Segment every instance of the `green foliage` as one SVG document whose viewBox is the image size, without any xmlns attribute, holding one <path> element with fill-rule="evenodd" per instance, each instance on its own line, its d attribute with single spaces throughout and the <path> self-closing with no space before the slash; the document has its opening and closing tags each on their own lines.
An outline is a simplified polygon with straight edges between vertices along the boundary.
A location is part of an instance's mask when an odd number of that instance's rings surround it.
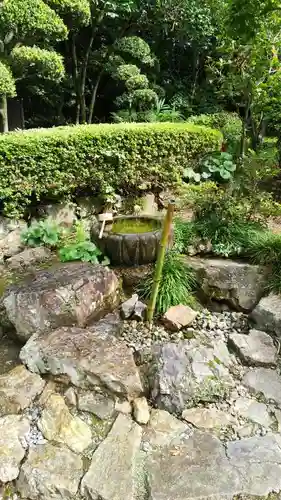
<svg viewBox="0 0 281 500">
<path fill-rule="evenodd" d="M 52 221 L 48 220 L 44 220 L 32 223 L 27 229 L 22 232 L 21 237 L 24 244 L 32 247 L 43 246 L 53 247 L 54 248 L 58 246 L 62 235 L 62 228 L 57 224 Z"/>
<path fill-rule="evenodd" d="M 117 49 L 119 52 L 129 54 L 132 58 L 137 59 L 145 64 L 149 64 L 149 65 L 153 64 L 153 59 L 151 56 L 151 51 L 150 47 L 142 38 L 135 36 L 129 37 L 124 37 L 118 41 L 117 45 Z"/>
<path fill-rule="evenodd" d="M 149 82 L 147 76 L 142 74 L 138 74 L 140 75 L 135 75 L 130 77 L 126 82 L 126 86 L 129 91 L 131 92 L 135 90 L 136 89 L 148 88 L 149 84 Z"/>
<path fill-rule="evenodd" d="M 211 155 L 202 161 L 202 172 L 201 176 L 205 179 L 211 178 L 215 181 L 221 182 L 230 181 L 233 177 L 234 173 L 236 169 L 236 165 L 233 161 L 233 156 L 230 154 L 225 152 L 222 152 Z"/>
<path fill-rule="evenodd" d="M 41 0 L 5 0 L 0 11 L 0 31 L 1 35 L 13 32 L 14 36 L 13 41 L 14 45 L 18 41 L 22 41 L 27 39 L 32 41 L 41 38 L 47 41 L 53 40 L 56 41 L 65 39 L 67 36 L 67 29 L 61 18 L 47 5 Z"/>
<path fill-rule="evenodd" d="M 213 128 L 217 129 L 221 131 L 223 135 L 225 143 L 229 152 L 233 153 L 233 154 L 237 152 L 241 140 L 242 128 L 242 121 L 240 117 L 235 113 L 230 113 L 224 111 L 212 114 L 192 116 L 188 118 L 188 122 Z"/>
<path fill-rule="evenodd" d="M 165 257 L 158 295 L 155 309 L 158 314 L 163 314 L 172 306 L 183 304 L 196 308 L 197 306 L 196 300 L 193 295 L 197 285 L 194 272 L 183 260 L 182 256 L 173 251 L 168 251 Z M 142 298 L 147 299 L 150 297 L 153 283 L 153 275 L 146 277 L 139 287 L 138 292 Z"/>
<path fill-rule="evenodd" d="M 75 261 L 90 262 L 94 264 L 99 263 L 99 259 L 102 255 L 101 251 L 97 248 L 95 244 L 90 241 L 86 240 L 84 241 L 76 242 L 63 246 L 59 251 L 59 257 L 62 262 Z"/>
<path fill-rule="evenodd" d="M 65 20 L 66 24 L 72 28 L 75 26 L 86 26 L 90 24 L 91 14 L 90 4 L 89 0 L 45 0 L 45 2 L 61 16 Z"/>
<path fill-rule="evenodd" d="M 20 214 L 29 205 L 31 194 L 39 200 L 44 196 L 61 199 L 83 189 L 98 191 L 104 197 L 110 191 L 133 195 L 140 190 L 162 188 L 180 183 L 183 171 L 190 161 L 220 147 L 221 135 L 218 131 L 183 123 L 162 123 L 160 124 L 140 124 L 98 125 L 54 128 L 12 133 L 0 136 L 0 193 L 5 213 L 11 217 Z"/>
<path fill-rule="evenodd" d="M 152 106 L 156 103 L 157 99 L 157 95 L 154 90 L 146 88 L 141 89 L 133 90 L 132 96 L 133 104 L 138 108 L 144 109 L 148 108 Z"/>
<path fill-rule="evenodd" d="M 45 50 L 35 46 L 31 47 L 19 46 L 14 48 L 11 55 L 12 59 L 12 67 L 15 77 L 24 78 L 32 75 L 42 79 L 49 79 L 55 81 L 60 81 L 64 75 L 64 66 L 62 56 L 54 51 Z"/>
<path fill-rule="evenodd" d="M 118 67 L 117 67 L 115 75 L 117 78 L 121 80 L 126 81 L 132 77 L 136 77 L 140 75 L 140 70 L 136 65 L 132 64 L 123 64 Z"/>
<path fill-rule="evenodd" d="M 192 222 L 183 222 L 180 218 L 176 218 L 173 223 L 174 239 L 173 249 L 177 252 L 181 254 L 186 253 L 188 246 L 192 244 L 194 239 L 196 235 L 195 227 Z"/>
<path fill-rule="evenodd" d="M 9 68 L 4 64 L 0 62 L 0 96 L 5 95 L 12 97 L 16 95 L 16 91 L 15 84 L 12 74 Z"/>
</svg>

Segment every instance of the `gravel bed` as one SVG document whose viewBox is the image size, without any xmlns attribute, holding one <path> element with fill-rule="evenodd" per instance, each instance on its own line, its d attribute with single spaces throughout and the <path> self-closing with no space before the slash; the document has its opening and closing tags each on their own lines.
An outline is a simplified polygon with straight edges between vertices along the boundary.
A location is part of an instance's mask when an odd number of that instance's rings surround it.
<svg viewBox="0 0 281 500">
<path fill-rule="evenodd" d="M 173 333 L 166 330 L 161 323 L 155 323 L 151 329 L 144 323 L 130 320 L 123 323 L 123 327 L 120 335 L 125 341 L 129 347 L 136 351 L 146 347 L 149 347 L 155 344 L 170 342 L 177 342 L 182 340 L 189 339 L 202 335 L 207 337 L 227 339 L 230 333 L 248 333 L 249 329 L 248 319 L 246 315 L 236 312 L 213 313 L 207 310 L 204 310 L 199 312 L 197 317 L 189 327 L 178 332 Z"/>
</svg>

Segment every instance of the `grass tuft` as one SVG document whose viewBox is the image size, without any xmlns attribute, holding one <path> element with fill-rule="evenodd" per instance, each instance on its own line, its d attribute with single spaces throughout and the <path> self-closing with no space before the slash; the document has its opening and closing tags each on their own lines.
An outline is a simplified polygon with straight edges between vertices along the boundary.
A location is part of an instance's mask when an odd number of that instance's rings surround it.
<svg viewBox="0 0 281 500">
<path fill-rule="evenodd" d="M 159 315 L 165 313 L 171 306 L 180 305 L 178 304 L 188 305 L 193 308 L 198 308 L 198 304 L 193 294 L 197 285 L 195 274 L 193 270 L 185 263 L 182 256 L 172 251 L 166 253 L 156 305 L 156 311 Z M 148 275 L 138 287 L 138 294 L 144 299 L 149 299 L 151 293 L 153 282 L 153 275 Z"/>
</svg>

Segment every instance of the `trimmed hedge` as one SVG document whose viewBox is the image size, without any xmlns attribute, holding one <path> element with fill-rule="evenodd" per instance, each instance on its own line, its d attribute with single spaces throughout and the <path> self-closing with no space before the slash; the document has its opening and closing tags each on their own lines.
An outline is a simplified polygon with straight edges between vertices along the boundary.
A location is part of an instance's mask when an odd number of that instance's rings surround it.
<svg viewBox="0 0 281 500">
<path fill-rule="evenodd" d="M 39 200 L 48 198 L 61 200 L 67 196 L 72 196 L 78 191 L 88 191 L 97 192 L 105 196 L 109 193 L 133 194 L 139 190 L 169 187 L 181 180 L 182 173 L 191 160 L 208 152 L 219 149 L 223 138 L 219 131 L 184 123 L 149 123 L 147 124 L 112 124 L 71 126 L 9 133 L 0 136 L 0 197 L 3 203 L 3 211 L 7 216 L 16 217 L 21 215 L 31 202 L 31 196 Z"/>
</svg>

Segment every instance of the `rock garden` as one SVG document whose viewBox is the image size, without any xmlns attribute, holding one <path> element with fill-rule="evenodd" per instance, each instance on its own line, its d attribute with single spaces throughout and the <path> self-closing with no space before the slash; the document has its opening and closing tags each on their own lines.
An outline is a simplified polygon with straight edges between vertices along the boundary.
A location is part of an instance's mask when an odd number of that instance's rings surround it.
<svg viewBox="0 0 281 500">
<path fill-rule="evenodd" d="M 102 253 L 108 243 L 107 231 L 98 242 L 96 219 L 73 221 L 71 226 L 52 218 L 23 227 L 23 223 L 3 233 L 3 293 L 1 301 L 2 342 L 15 346 L 12 359 L 3 360 L 0 378 L 0 469 L 1 499 L 139 500 L 250 499 L 277 499 L 281 490 L 281 386 L 280 361 L 281 299 L 273 285 L 278 277 L 273 273 L 279 238 L 257 222 L 239 221 L 241 244 L 236 240 L 229 259 L 224 255 L 227 242 L 218 251 L 211 233 L 208 239 L 202 236 L 202 220 L 194 212 L 193 221 L 185 221 L 181 212 L 177 212 L 165 258 L 153 325 L 146 323 L 147 305 L 153 278 L 153 266 L 163 214 L 139 216 L 139 220 L 158 219 L 157 227 L 143 233 L 124 231 L 117 264 L 112 267 Z M 258 242 L 264 259 L 261 264 L 244 257 Z M 82 241 L 90 257 L 81 262 L 81 255 L 74 255 Z M 123 265 L 128 256 L 140 259 L 134 267 Z M 154 242 L 153 249 L 140 252 L 145 240 Z M 5 250 L 7 237 L 14 242 Z M 263 238 L 271 239 L 265 246 Z"/>
<path fill-rule="evenodd" d="M 90 182 L 84 170 L 66 169 L 62 153 L 56 157 L 58 171 L 48 170 L 45 163 L 48 156 L 49 138 L 32 132 L 23 133 L 22 143 L 32 154 L 40 148 L 42 165 L 33 170 L 39 190 L 28 194 L 24 185 L 19 192 L 16 182 L 7 189 L 0 226 L 1 282 L 0 319 L 0 499 L 5 500 L 234 500 L 262 499 L 276 500 L 281 498 L 281 370 L 280 355 L 281 315 L 281 239 L 277 216 L 281 213 L 280 205 L 262 184 L 260 170 L 256 164 L 213 150 L 221 147 L 222 135 L 216 130 L 186 125 L 180 127 L 164 124 L 154 130 L 147 125 L 98 129 L 93 133 L 99 148 L 116 135 L 129 159 L 131 133 L 135 148 L 142 152 L 129 168 L 129 161 L 117 166 L 104 157 L 102 165 L 94 167 L 100 181 L 100 192 L 108 178 L 116 188 L 108 197 L 98 191 L 82 199 L 76 185 L 71 201 L 56 203 L 50 199 L 55 183 L 61 196 L 64 188 L 59 179 L 65 175 L 70 183 L 74 170 L 81 185 Z M 181 150 L 181 161 L 198 169 L 199 178 L 171 162 L 167 178 L 166 156 L 158 169 L 151 169 L 151 154 L 147 148 L 148 137 L 154 135 L 157 153 L 170 141 L 169 153 Z M 52 132 L 65 155 L 74 130 Z M 22 147 L 14 150 L 14 161 L 25 178 Z M 3 144 L 14 145 L 16 133 L 2 138 Z M 40 167 L 47 175 L 49 187 L 40 183 Z M 273 170 L 266 165 L 264 177 L 273 176 Z M 78 135 L 78 152 L 81 138 L 87 129 L 82 127 Z"/>
</svg>

